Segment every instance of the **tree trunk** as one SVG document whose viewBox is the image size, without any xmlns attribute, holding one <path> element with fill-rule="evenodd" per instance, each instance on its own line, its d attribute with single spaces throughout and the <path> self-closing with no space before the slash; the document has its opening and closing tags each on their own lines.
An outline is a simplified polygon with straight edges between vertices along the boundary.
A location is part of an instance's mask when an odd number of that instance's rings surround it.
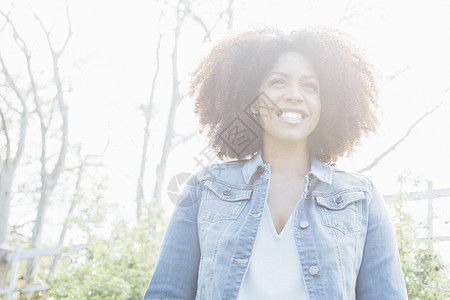
<svg viewBox="0 0 450 300">
<path fill-rule="evenodd" d="M 51 194 L 54 184 L 52 188 L 47 182 L 46 184 L 47 180 L 42 180 L 41 194 L 38 207 L 37 215 L 36 217 L 29 248 L 31 249 L 36 248 L 40 245 L 41 236 L 43 227 L 48 205 L 49 197 Z M 38 265 L 38 259 L 30 259 L 27 264 L 26 279 L 33 278 Z"/>
<path fill-rule="evenodd" d="M 63 227 L 60 234 L 58 245 L 58 247 L 62 247 L 64 244 L 65 239 L 67 231 L 69 227 L 69 225 L 70 219 L 79 201 L 78 200 L 78 196 L 81 184 L 81 181 L 84 173 L 85 163 L 83 160 L 79 168 L 78 176 L 76 184 L 74 193 L 69 210 L 65 219 Z M 60 257 L 60 253 L 54 257 L 52 264 L 49 269 L 52 273 L 56 268 Z"/>
<path fill-rule="evenodd" d="M 14 178 L 14 170 L 6 161 L 1 171 L 0 178 L 0 246 L 7 242 L 8 230 L 8 224 L 10 211 L 11 195 L 11 191 Z"/>
<path fill-rule="evenodd" d="M 177 25 L 175 29 L 174 40 L 174 46 L 172 52 L 172 97 L 170 109 L 166 127 L 166 133 L 161 158 L 156 171 L 156 181 L 153 196 L 157 203 L 161 202 L 162 191 L 169 153 L 174 133 L 174 124 L 176 111 L 181 100 L 179 88 L 178 73 L 178 44 L 182 26 L 184 15 L 180 9 L 181 5 L 181 0 L 177 9 Z"/>
<path fill-rule="evenodd" d="M 1 246 L 0 244 L 0 289 L 1 289 L 8 286 L 9 285 L 8 274 L 9 276 L 9 271 L 11 267 L 11 262 L 8 262 L 4 259 L 5 255 L 13 251 L 14 250 L 10 249 L 6 246 Z"/>
<path fill-rule="evenodd" d="M 149 136 L 150 124 L 154 99 L 154 95 L 156 88 L 156 81 L 159 74 L 160 58 L 159 53 L 162 39 L 163 35 L 160 34 L 159 37 L 156 49 L 156 66 L 152 81 L 151 90 L 149 101 L 144 113 L 146 124 L 144 131 L 144 137 L 140 168 L 140 172 L 138 180 L 136 195 L 136 210 L 137 220 L 139 221 L 141 213 L 142 207 L 142 203 L 144 200 L 144 194 L 143 185 L 146 166 L 147 158 L 147 153 L 149 141 Z M 161 19 L 162 15 L 162 11 L 160 17 Z"/>
</svg>

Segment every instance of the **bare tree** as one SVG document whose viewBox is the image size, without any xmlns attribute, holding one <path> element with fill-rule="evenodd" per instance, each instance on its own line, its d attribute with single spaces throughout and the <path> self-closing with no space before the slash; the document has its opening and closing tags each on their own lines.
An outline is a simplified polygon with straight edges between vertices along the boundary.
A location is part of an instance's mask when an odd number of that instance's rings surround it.
<svg viewBox="0 0 450 300">
<path fill-rule="evenodd" d="M 146 168 L 148 147 L 149 145 L 149 139 L 150 121 L 151 121 L 154 98 L 156 87 L 156 82 L 158 77 L 159 71 L 160 61 L 160 57 L 159 53 L 163 34 L 160 33 L 159 36 L 156 49 L 156 67 L 153 75 L 151 87 L 151 91 L 148 103 L 144 109 L 145 126 L 144 131 L 144 136 L 142 152 L 140 167 L 140 171 L 138 179 L 136 195 L 136 216 L 138 221 L 141 215 L 142 207 L 142 203 L 144 199 L 144 192 L 143 185 L 145 172 Z"/>
<path fill-rule="evenodd" d="M 186 13 L 184 9 L 183 1 L 179 0 L 176 10 L 176 26 L 174 30 L 174 46 L 171 54 L 172 70 L 172 98 L 167 122 L 165 139 L 163 145 L 162 154 L 159 165 L 157 167 L 156 174 L 157 176 L 153 196 L 157 201 L 160 201 L 162 192 L 162 185 L 164 180 L 168 157 L 174 132 L 174 128 L 175 114 L 181 100 L 181 95 L 179 87 L 178 72 L 178 54 L 179 38 L 181 34 L 181 31 Z"/>
<path fill-rule="evenodd" d="M 5 149 L 0 157 L 0 245 L 7 241 L 9 214 L 10 216 L 11 195 L 12 187 L 16 171 L 24 151 L 28 120 L 28 110 L 25 93 L 17 86 L 15 81 L 8 69 L 0 50 L 0 62 L 5 82 L 3 84 L 4 88 L 9 87 L 14 93 L 18 103 L 15 105 L 11 104 L 5 92 L 0 92 L 0 97 L 2 101 L 0 108 L 1 128 L 5 139 Z M 31 57 L 30 53 L 23 40 L 17 32 L 8 15 L 0 11 L 1 16 L 7 21 L 1 30 L 5 29 L 7 24 L 11 28 L 15 42 L 24 55 L 27 63 L 28 70 L 30 71 Z M 19 116 L 18 122 L 20 122 L 17 140 L 11 137 L 9 131 L 10 123 L 8 119 L 5 109 Z"/>
<path fill-rule="evenodd" d="M 176 25 L 174 30 L 174 46 L 171 53 L 172 71 L 172 98 L 166 128 L 166 133 L 163 145 L 162 154 L 156 170 L 156 180 L 152 198 L 161 202 L 162 188 L 165 177 L 167 162 L 170 151 L 173 146 L 173 141 L 175 136 L 174 127 L 175 117 L 177 109 L 181 101 L 184 97 L 180 91 L 179 87 L 178 58 L 179 40 L 186 17 L 189 17 L 190 19 L 201 27 L 204 33 L 204 41 L 211 41 L 211 32 L 215 29 L 218 22 L 226 17 L 227 26 L 230 30 L 233 23 L 233 12 L 232 7 L 235 0 L 228 0 L 226 8 L 221 12 L 219 12 L 218 17 L 215 23 L 209 26 L 205 23 L 200 15 L 196 13 L 192 7 L 195 1 L 189 0 L 180 0 L 175 10 L 176 18 Z"/>
<path fill-rule="evenodd" d="M 66 156 L 68 147 L 68 109 L 59 68 L 59 61 L 70 40 L 72 32 L 68 6 L 66 1 L 67 31 L 63 45 L 57 51 L 51 40 L 51 31 L 47 30 L 45 25 L 38 15 L 34 14 L 35 17 L 46 37 L 48 47 L 51 57 L 53 80 L 53 85 L 56 90 L 55 100 L 57 108 L 53 108 L 47 115 L 43 110 L 43 102 L 38 94 L 36 82 L 32 79 L 32 92 L 34 96 L 34 102 L 40 125 L 41 141 L 41 153 L 40 157 L 41 177 L 41 186 L 39 203 L 31 238 L 30 243 L 30 248 L 35 248 L 39 246 L 46 214 L 48 209 L 49 199 L 56 185 L 64 166 Z M 50 137 L 48 135 L 54 115 L 55 111 L 62 124 L 56 129 L 60 132 L 60 146 L 57 155 L 56 163 L 51 167 L 49 161 L 50 152 L 47 147 L 47 143 Z M 26 278 L 29 278 L 32 274 L 37 261 L 35 260 L 30 260 L 27 265 Z"/>
</svg>

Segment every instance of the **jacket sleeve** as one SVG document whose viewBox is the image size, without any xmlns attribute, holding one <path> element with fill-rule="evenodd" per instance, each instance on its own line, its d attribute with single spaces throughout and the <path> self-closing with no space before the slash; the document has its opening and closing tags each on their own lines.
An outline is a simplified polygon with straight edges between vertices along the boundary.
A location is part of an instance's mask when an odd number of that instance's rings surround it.
<svg viewBox="0 0 450 300">
<path fill-rule="evenodd" d="M 356 283 L 356 299 L 391 299 L 395 300 L 408 299 L 406 289 L 403 273 L 401 267 L 398 249 L 392 225 L 388 211 L 384 201 L 378 190 L 369 182 L 372 193 L 367 206 L 368 212 L 368 222 L 362 260 Z"/>
<path fill-rule="evenodd" d="M 200 184 L 195 175 L 189 179 L 182 192 L 173 213 L 166 231 L 153 275 L 143 299 L 194 299 L 196 295 L 198 271 L 200 258 L 200 251 L 197 227 L 197 217 L 200 199 L 201 199 Z"/>
</svg>

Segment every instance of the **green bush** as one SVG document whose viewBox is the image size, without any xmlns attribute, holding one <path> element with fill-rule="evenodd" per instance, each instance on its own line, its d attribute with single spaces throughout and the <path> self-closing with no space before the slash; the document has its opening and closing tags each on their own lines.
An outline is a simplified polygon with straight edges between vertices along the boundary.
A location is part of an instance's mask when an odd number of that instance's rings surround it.
<svg viewBox="0 0 450 300">
<path fill-rule="evenodd" d="M 393 223 L 399 248 L 399 252 L 408 293 L 409 300 L 427 300 L 450 299 L 450 282 L 447 269 L 439 253 L 435 251 L 432 240 L 425 238 L 419 238 L 420 235 L 426 236 L 427 226 L 420 228 L 415 224 L 413 217 L 410 213 L 406 212 L 405 206 L 410 200 L 400 192 L 389 204 L 393 209 L 394 214 L 393 219 Z"/>
<path fill-rule="evenodd" d="M 57 299 L 65 298 L 76 299 L 141 299 L 152 274 L 157 257 L 163 234 L 165 225 L 162 215 L 162 209 L 156 206 L 152 206 L 153 212 L 151 216 L 144 218 L 136 225 L 130 228 L 123 222 L 118 222 L 114 227 L 112 236 L 108 238 L 98 236 L 92 237 L 88 246 L 84 249 L 75 253 L 71 252 L 65 253 L 58 269 L 48 277 L 47 284 L 49 288 L 47 296 Z"/>
</svg>

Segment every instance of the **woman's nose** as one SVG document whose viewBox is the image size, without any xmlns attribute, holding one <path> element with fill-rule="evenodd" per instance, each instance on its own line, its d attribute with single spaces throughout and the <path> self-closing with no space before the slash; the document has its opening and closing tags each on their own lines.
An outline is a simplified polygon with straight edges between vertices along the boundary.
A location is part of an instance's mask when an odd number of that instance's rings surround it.
<svg viewBox="0 0 450 300">
<path fill-rule="evenodd" d="M 302 92 L 301 87 L 297 86 L 298 85 L 293 85 L 289 90 L 287 97 L 288 100 L 295 101 L 303 101 L 305 98 Z"/>
</svg>

